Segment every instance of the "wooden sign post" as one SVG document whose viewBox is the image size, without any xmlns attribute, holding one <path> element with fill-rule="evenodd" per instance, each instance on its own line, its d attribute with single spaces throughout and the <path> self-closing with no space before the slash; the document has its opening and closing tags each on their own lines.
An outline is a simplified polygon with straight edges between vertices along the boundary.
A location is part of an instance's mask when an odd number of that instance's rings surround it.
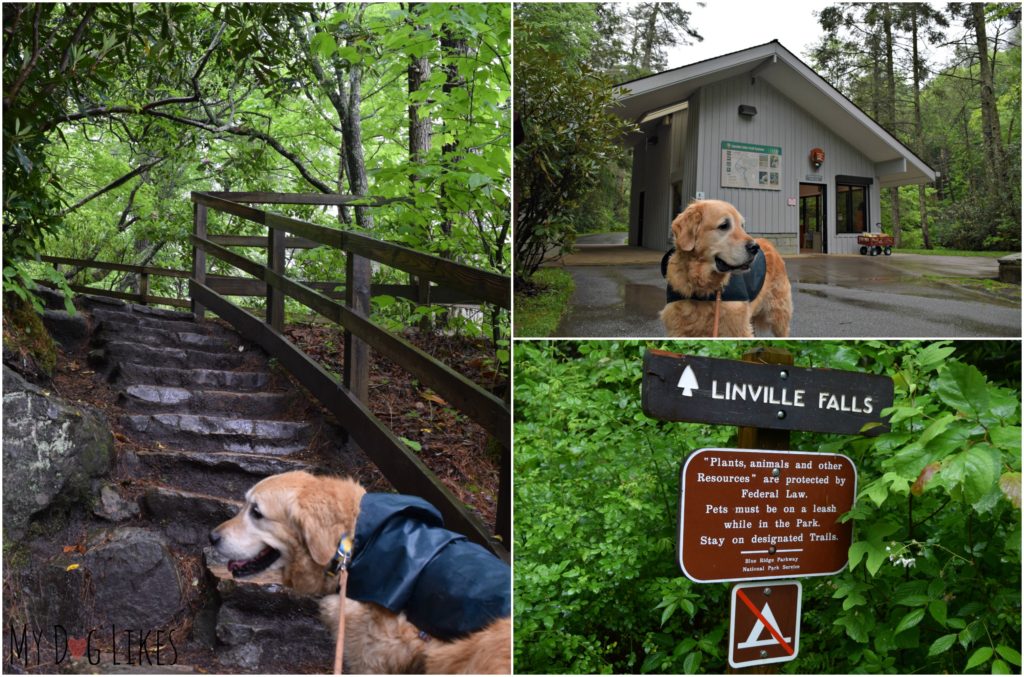
<svg viewBox="0 0 1024 677">
<path fill-rule="evenodd" d="M 893 404 L 893 383 L 888 377 L 853 372 L 795 367 L 790 352 L 765 346 L 745 353 L 742 362 L 653 351 L 645 353 L 642 395 L 643 410 L 658 419 L 738 425 L 738 449 L 701 449 L 689 455 L 682 466 L 681 479 L 678 558 L 682 573 L 697 583 L 740 582 L 733 590 L 729 658 L 731 668 L 746 668 L 795 659 L 799 628 L 800 582 L 780 583 L 775 579 L 836 574 L 847 566 L 853 523 L 839 523 L 838 518 L 852 509 L 856 494 L 856 470 L 851 460 L 843 455 L 790 451 L 790 430 L 872 435 L 889 429 L 879 412 Z M 778 593 L 771 603 L 766 598 L 774 592 Z M 742 583 L 754 580 L 766 581 L 760 584 Z"/>
<path fill-rule="evenodd" d="M 790 430 L 738 426 L 738 448 L 786 450 L 790 448 Z M 745 353 L 742 357 L 742 361 L 751 363 L 788 366 L 793 366 L 794 362 L 792 354 L 782 349 L 771 347 L 760 347 Z"/>
</svg>

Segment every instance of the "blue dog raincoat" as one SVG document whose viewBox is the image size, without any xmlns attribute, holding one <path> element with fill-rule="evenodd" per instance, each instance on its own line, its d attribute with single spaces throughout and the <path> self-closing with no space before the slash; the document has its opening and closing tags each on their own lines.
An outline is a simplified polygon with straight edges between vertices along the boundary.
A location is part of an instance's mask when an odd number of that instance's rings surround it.
<svg viewBox="0 0 1024 677">
<path fill-rule="evenodd" d="M 422 631 L 443 640 L 455 639 L 481 629 L 494 620 L 510 615 L 511 579 L 509 566 L 484 548 L 461 535 L 444 528 L 441 513 L 426 501 L 413 496 L 379 493 L 366 493 L 361 501 L 354 542 L 354 554 L 349 570 L 347 596 L 358 601 L 376 603 L 396 613 L 404 611 L 408 619 Z"/>
</svg>

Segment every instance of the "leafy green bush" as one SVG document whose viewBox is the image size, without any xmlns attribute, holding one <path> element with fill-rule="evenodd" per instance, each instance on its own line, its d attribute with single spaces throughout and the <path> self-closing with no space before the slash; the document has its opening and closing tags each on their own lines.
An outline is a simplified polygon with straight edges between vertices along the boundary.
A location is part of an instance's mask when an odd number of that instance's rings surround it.
<svg viewBox="0 0 1024 677">
<path fill-rule="evenodd" d="M 975 367 L 957 360 L 949 342 L 862 342 L 775 342 L 793 353 L 797 365 L 855 370 L 890 375 L 896 383 L 891 432 L 873 438 L 793 432 L 792 449 L 846 453 L 858 467 L 859 498 L 847 518 L 856 521 L 849 568 L 836 576 L 805 579 L 800 656 L 781 668 L 786 672 L 858 673 L 1007 671 L 1020 670 L 1020 391 L 994 385 Z M 647 347 L 738 359 L 745 346 L 731 342 L 561 342 L 518 343 L 515 362 L 516 504 L 515 557 L 515 661 L 519 673 L 716 672 L 725 671 L 729 584 L 695 584 L 680 574 L 676 560 L 678 473 L 686 454 L 701 447 L 735 445 L 735 427 L 653 421 L 640 411 L 641 357 Z"/>
</svg>

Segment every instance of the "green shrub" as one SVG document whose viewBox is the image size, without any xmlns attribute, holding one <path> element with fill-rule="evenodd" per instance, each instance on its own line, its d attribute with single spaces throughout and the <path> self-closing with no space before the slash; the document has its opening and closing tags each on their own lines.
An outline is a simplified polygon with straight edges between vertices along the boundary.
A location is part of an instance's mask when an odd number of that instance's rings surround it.
<svg viewBox="0 0 1024 677">
<path fill-rule="evenodd" d="M 1020 392 L 994 385 L 975 367 L 956 360 L 949 342 L 776 342 L 794 353 L 796 364 L 888 374 L 896 382 L 891 432 L 873 438 L 793 432 L 791 448 L 844 453 L 854 460 L 859 473 L 857 502 L 847 518 L 856 521 L 849 568 L 836 576 L 805 579 L 800 655 L 782 671 L 840 673 L 1020 671 Z M 723 672 L 726 668 L 729 584 L 696 584 L 681 576 L 675 559 L 680 466 L 688 453 L 702 447 L 735 445 L 735 427 L 660 422 L 646 417 L 640 409 L 641 358 L 646 346 L 737 359 L 745 346 L 731 342 L 558 342 L 517 343 L 515 365 L 515 558 L 515 659 L 517 673 Z"/>
</svg>

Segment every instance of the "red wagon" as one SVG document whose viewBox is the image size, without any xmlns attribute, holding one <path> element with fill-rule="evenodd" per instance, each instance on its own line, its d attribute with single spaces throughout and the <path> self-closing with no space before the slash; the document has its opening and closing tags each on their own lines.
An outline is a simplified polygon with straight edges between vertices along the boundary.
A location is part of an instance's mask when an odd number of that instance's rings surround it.
<svg viewBox="0 0 1024 677">
<path fill-rule="evenodd" d="M 861 245 L 860 250 L 860 255 L 867 255 L 876 256 L 880 254 L 891 255 L 895 241 L 893 236 L 882 233 L 865 233 L 857 236 L 857 243 Z"/>
</svg>

